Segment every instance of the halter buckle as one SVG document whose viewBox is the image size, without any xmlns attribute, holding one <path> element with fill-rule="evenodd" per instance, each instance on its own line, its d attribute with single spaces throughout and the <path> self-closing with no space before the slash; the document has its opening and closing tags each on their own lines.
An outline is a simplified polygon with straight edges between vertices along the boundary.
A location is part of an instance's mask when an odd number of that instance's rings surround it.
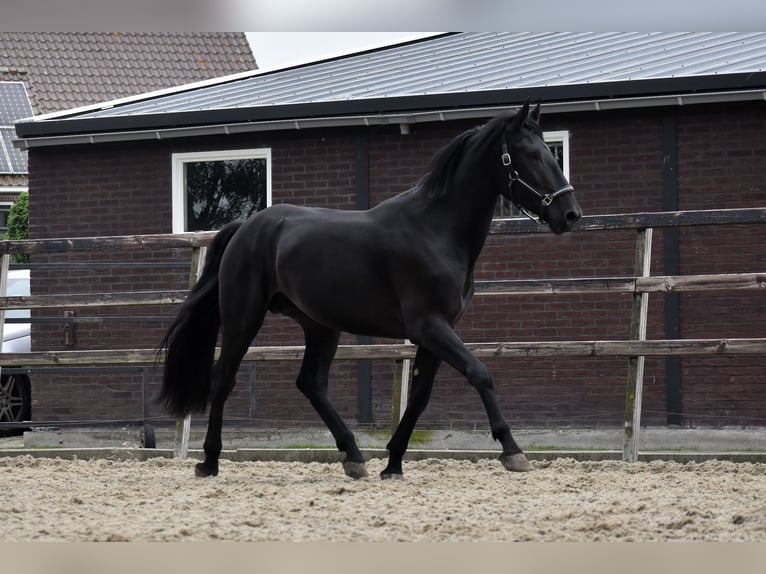
<svg viewBox="0 0 766 574">
<path fill-rule="evenodd" d="M 549 194 L 545 194 L 541 199 L 541 202 L 544 207 L 546 207 L 550 206 L 553 201 L 554 197 Z"/>
<path fill-rule="evenodd" d="M 507 167 L 511 165 L 512 162 L 510 154 L 508 152 L 504 152 L 501 157 L 502 164 Z"/>
</svg>

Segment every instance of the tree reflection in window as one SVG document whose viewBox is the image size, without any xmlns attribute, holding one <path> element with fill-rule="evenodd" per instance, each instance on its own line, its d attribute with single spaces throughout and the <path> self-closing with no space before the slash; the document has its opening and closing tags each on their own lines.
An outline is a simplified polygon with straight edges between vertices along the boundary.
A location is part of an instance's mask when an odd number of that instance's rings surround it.
<svg viewBox="0 0 766 574">
<path fill-rule="evenodd" d="M 235 219 L 245 219 L 256 211 L 263 209 L 267 206 L 267 160 L 262 158 L 211 161 L 185 162 L 184 167 L 186 194 L 186 230 L 191 231 L 217 230 Z"/>
</svg>

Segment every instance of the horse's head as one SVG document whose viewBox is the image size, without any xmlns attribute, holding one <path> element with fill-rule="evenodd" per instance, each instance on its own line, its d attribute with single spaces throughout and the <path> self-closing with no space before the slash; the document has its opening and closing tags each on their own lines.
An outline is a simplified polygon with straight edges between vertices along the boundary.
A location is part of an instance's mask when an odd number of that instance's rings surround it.
<svg viewBox="0 0 766 574">
<path fill-rule="evenodd" d="M 531 112 L 527 101 L 522 109 L 509 119 L 503 134 L 501 161 L 506 174 L 507 188 L 501 193 L 526 214 L 533 213 L 543 222 L 547 223 L 554 233 L 561 234 L 571 230 L 583 214 L 571 187 L 557 161 L 543 139 L 543 133 L 539 125 L 540 103 Z"/>
</svg>

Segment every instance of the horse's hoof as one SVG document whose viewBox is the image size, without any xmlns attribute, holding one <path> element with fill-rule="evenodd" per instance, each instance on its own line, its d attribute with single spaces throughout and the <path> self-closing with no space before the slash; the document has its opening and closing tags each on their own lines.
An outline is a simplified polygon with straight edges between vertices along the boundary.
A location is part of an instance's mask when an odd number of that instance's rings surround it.
<svg viewBox="0 0 766 574">
<path fill-rule="evenodd" d="M 380 473 L 380 478 L 383 480 L 402 480 L 404 479 L 403 474 L 399 473 L 389 472 L 384 471 Z"/>
<path fill-rule="evenodd" d="M 195 467 L 195 476 L 204 478 L 205 477 L 214 476 L 218 476 L 218 468 L 212 469 L 210 468 L 203 463 L 198 463 Z"/>
<path fill-rule="evenodd" d="M 343 461 L 343 468 L 346 475 L 353 479 L 359 479 L 367 477 L 368 473 L 364 462 Z"/>
<path fill-rule="evenodd" d="M 501 455 L 500 460 L 505 468 L 510 471 L 517 472 L 524 472 L 531 471 L 533 468 L 529 461 L 523 453 L 518 453 L 511 455 Z"/>
</svg>

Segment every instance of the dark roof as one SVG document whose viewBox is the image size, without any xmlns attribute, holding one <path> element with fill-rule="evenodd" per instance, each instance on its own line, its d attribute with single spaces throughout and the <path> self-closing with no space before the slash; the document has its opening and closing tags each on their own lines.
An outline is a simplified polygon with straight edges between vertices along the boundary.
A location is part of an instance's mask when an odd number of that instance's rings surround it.
<svg viewBox="0 0 766 574">
<path fill-rule="evenodd" d="M 0 32 L 0 80 L 26 80 L 33 107 L 38 115 L 197 81 L 255 69 L 256 64 L 244 33 L 213 33 L 209 32 L 177 33 L 65 32 Z"/>
<path fill-rule="evenodd" d="M 766 33 L 537 33 L 497 32 L 447 34 L 279 70 L 250 73 L 200 86 L 186 87 L 45 118 L 37 122 L 17 124 L 17 132 L 30 146 L 99 141 L 97 135 L 122 138 L 161 137 L 163 130 L 173 130 L 175 136 L 209 133 L 312 126 L 429 121 L 450 114 L 488 114 L 488 110 L 515 105 L 530 97 L 562 111 L 689 103 L 676 98 L 742 98 L 742 92 L 752 92 L 747 97 L 762 99 L 766 83 Z M 59 137 L 87 135 L 89 140 Z"/>
</svg>

